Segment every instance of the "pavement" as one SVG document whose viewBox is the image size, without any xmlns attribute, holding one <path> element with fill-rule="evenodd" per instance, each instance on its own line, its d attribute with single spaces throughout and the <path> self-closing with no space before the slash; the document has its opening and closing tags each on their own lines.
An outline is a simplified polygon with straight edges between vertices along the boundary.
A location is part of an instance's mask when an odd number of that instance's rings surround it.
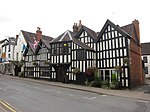
<svg viewBox="0 0 150 112">
<path fill-rule="evenodd" d="M 79 85 L 71 84 L 66 84 L 59 82 L 52 82 L 44 80 L 35 79 L 29 78 L 19 78 L 19 77 L 4 75 L 7 77 L 11 77 L 13 79 L 28 81 L 41 84 L 45 84 L 47 85 L 59 87 L 72 89 L 77 90 L 91 92 L 99 94 L 101 94 L 115 96 L 130 98 L 133 98 L 139 100 L 150 101 L 150 79 L 146 79 L 145 84 L 141 86 L 135 88 L 131 90 L 112 90 L 100 88 L 90 87 L 83 86 Z"/>
</svg>

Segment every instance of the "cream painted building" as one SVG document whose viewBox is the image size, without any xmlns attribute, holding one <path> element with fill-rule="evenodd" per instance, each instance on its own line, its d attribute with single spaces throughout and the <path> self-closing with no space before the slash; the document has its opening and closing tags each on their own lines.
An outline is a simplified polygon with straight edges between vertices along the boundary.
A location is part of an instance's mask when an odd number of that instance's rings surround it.
<svg viewBox="0 0 150 112">
<path fill-rule="evenodd" d="M 150 43 L 143 43 L 141 44 L 142 46 L 142 58 L 144 62 L 145 68 L 145 76 L 146 78 L 150 77 Z"/>
</svg>

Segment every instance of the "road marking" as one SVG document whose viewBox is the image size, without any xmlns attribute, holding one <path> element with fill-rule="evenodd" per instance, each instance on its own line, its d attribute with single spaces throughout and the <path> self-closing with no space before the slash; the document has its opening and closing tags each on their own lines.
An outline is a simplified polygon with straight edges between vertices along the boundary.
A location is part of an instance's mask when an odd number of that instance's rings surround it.
<svg viewBox="0 0 150 112">
<path fill-rule="evenodd" d="M 86 97 L 81 97 L 85 99 L 92 100 L 96 98 L 97 97 L 90 97 L 92 98 Z"/>
<path fill-rule="evenodd" d="M 6 102 L 0 100 L 0 102 L 1 104 L 12 112 L 18 112 L 11 107 L 13 106 L 9 106 L 11 105 Z"/>
<path fill-rule="evenodd" d="M 108 96 L 106 95 L 100 95 L 103 96 Z"/>
<path fill-rule="evenodd" d="M 149 103 L 149 101 L 139 100 L 136 101 L 138 102 L 145 103 Z"/>
</svg>

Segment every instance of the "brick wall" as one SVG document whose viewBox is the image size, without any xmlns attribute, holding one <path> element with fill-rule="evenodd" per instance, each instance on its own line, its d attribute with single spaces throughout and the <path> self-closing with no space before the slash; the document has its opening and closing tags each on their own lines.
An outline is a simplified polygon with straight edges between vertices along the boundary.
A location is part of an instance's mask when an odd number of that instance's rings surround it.
<svg viewBox="0 0 150 112">
<path fill-rule="evenodd" d="M 36 36 L 37 34 L 36 40 L 39 41 L 40 41 L 40 40 L 42 37 L 42 32 L 40 28 L 38 27 L 37 26 Z"/>
<path fill-rule="evenodd" d="M 131 39 L 130 46 L 130 60 L 131 58 L 130 62 L 131 60 L 130 67 L 130 84 L 131 88 L 142 84 L 144 83 L 143 71 L 142 66 L 141 50 L 141 46 L 140 46 L 132 40 Z"/>
<path fill-rule="evenodd" d="M 132 39 L 130 39 L 130 50 L 129 52 L 131 64 L 130 62 L 130 84 L 131 88 L 136 86 L 144 84 L 144 75 L 142 65 L 141 50 L 140 37 L 139 22 L 138 20 L 134 20 L 132 23 L 133 27 L 134 25 L 133 29 L 134 27 L 132 34 Z"/>
</svg>

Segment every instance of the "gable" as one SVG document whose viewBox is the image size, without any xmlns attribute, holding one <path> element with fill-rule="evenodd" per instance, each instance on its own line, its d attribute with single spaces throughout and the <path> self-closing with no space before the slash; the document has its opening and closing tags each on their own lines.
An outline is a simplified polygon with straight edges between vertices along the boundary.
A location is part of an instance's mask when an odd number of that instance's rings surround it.
<svg viewBox="0 0 150 112">
<path fill-rule="evenodd" d="M 24 51 L 23 56 L 32 55 L 34 54 L 33 51 L 29 45 L 28 43 L 27 46 Z"/>
<path fill-rule="evenodd" d="M 124 31 L 120 29 L 121 28 L 117 26 L 111 22 L 112 21 L 107 20 L 100 33 L 97 40 L 98 41 L 101 39 L 107 39 L 121 36 L 131 38 L 129 34 L 128 34 Z"/>
<path fill-rule="evenodd" d="M 86 43 L 84 44 L 91 42 L 89 43 L 93 42 L 93 38 L 90 36 L 89 36 L 87 31 L 83 30 L 79 36 L 78 35 L 78 40 L 79 40 L 84 43 Z"/>
<path fill-rule="evenodd" d="M 42 53 L 47 53 L 48 51 L 48 49 L 44 43 L 40 43 L 38 46 L 38 48 L 37 53 L 41 54 Z"/>
<path fill-rule="evenodd" d="M 82 27 L 78 33 L 75 37 L 80 40 L 80 38 L 87 37 L 88 35 L 89 39 L 90 37 L 93 42 L 97 37 L 97 33 L 89 28 L 85 26 L 82 26 Z"/>
<path fill-rule="evenodd" d="M 20 33 L 17 40 L 17 45 L 15 47 L 16 50 L 22 52 L 24 52 L 25 48 L 27 45 L 27 44 L 23 35 L 21 31 Z"/>
<path fill-rule="evenodd" d="M 50 42 L 52 43 L 64 41 L 71 41 L 73 36 L 74 36 L 73 32 L 72 32 L 68 30 L 66 31 L 62 34 Z"/>
</svg>

